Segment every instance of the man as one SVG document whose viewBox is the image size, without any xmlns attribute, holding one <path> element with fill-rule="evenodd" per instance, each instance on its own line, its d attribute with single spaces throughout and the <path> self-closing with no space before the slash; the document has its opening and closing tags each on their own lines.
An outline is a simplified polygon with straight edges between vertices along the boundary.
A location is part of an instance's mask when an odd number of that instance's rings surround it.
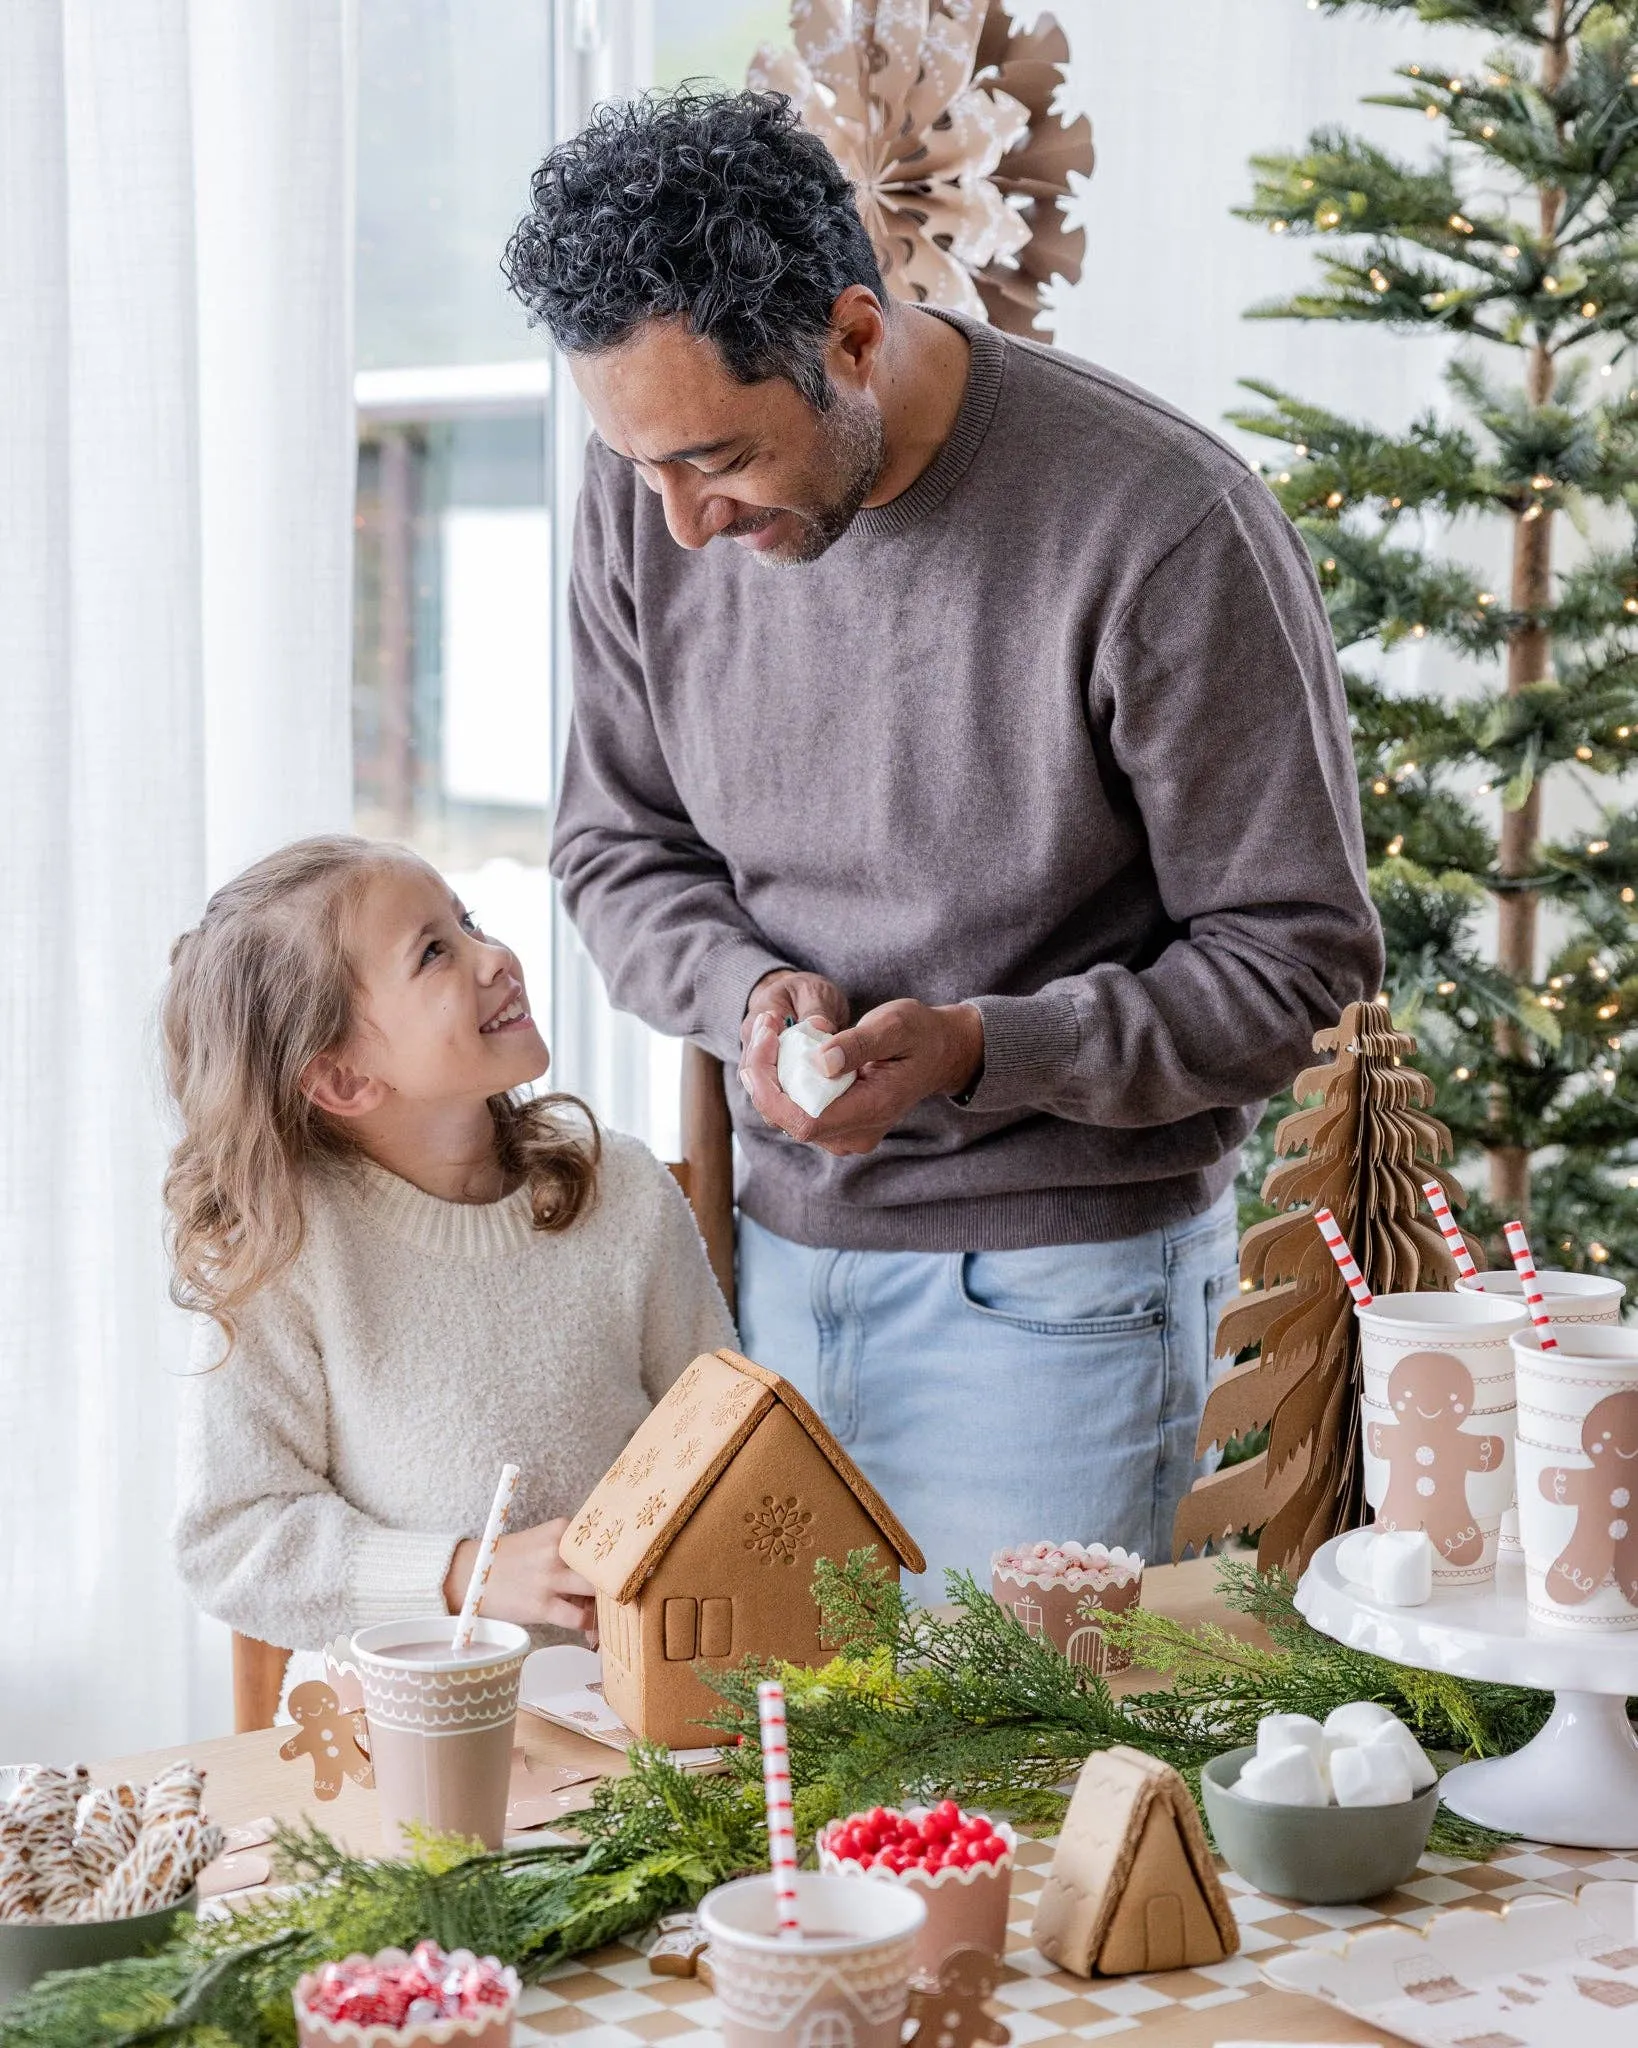
<svg viewBox="0 0 1638 2048">
<path fill-rule="evenodd" d="M 842 173 L 778 96 L 686 94 L 606 109 L 542 165 L 505 263 L 511 287 L 558 341 L 597 431 L 587 450 L 570 587 L 576 692 L 552 864 L 615 1002 L 739 1065 L 741 1339 L 806 1392 L 928 1551 L 932 1584 L 1008 1540 L 1095 1538 L 1168 1557 L 1174 1507 L 1190 1481 L 1217 1303 L 1233 1285 L 1235 1149 L 1344 1003 L 1377 986 L 1381 966 L 1340 684 L 1319 593 L 1302 546 L 1260 480 L 1227 447 L 1141 391 L 1045 347 L 889 299 Z M 815 1121 L 778 1088 L 776 1040 L 791 1018 L 835 1032 L 825 1060 L 856 1083 Z"/>
</svg>

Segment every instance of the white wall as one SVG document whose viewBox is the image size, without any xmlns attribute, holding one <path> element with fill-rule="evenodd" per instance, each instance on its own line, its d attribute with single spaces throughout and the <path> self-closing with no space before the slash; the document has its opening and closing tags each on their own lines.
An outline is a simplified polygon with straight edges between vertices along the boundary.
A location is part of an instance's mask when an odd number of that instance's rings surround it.
<svg viewBox="0 0 1638 2048">
<path fill-rule="evenodd" d="M 1470 34 L 1430 31 L 1399 18 L 1327 17 L 1291 0 L 1055 0 L 1073 52 L 1066 104 L 1091 116 L 1097 162 L 1078 213 L 1087 230 L 1087 261 L 1080 281 L 1059 294 L 1056 342 L 1135 380 L 1219 431 L 1226 410 L 1245 399 L 1235 380 L 1258 376 L 1318 400 L 1397 424 L 1435 396 L 1444 351 L 1436 340 L 1390 339 L 1380 329 L 1242 318 L 1248 305 L 1289 292 L 1311 279 L 1315 245 L 1236 220 L 1228 210 L 1250 197 L 1250 155 L 1296 148 L 1320 125 L 1344 124 L 1399 152 L 1416 155 L 1431 146 L 1430 125 L 1399 111 L 1358 105 L 1363 94 L 1395 89 L 1394 66 L 1411 60 L 1470 65 L 1484 44 Z"/>
</svg>

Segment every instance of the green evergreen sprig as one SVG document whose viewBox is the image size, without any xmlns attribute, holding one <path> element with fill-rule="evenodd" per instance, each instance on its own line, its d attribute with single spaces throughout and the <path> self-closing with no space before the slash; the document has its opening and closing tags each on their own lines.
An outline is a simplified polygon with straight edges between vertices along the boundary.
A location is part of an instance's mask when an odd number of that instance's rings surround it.
<svg viewBox="0 0 1638 2048">
<path fill-rule="evenodd" d="M 1046 1825 L 1062 1818 L 1066 1784 L 1093 1752 L 1121 1743 L 1173 1764 L 1197 1793 L 1200 1768 L 1209 1758 L 1256 1739 L 1257 1721 L 1271 1711 L 1323 1715 L 1345 1702 L 1373 1698 L 1400 1714 L 1429 1747 L 1482 1756 L 1512 1750 L 1535 1735 L 1549 1711 L 1545 1695 L 1411 1670 L 1342 1646 L 1310 1628 L 1294 1610 L 1294 1588 L 1284 1574 L 1259 1574 L 1252 1560 L 1225 1559 L 1219 1565 L 1219 1584 L 1228 1606 L 1262 1624 L 1274 1647 L 1261 1649 L 1215 1626 L 1190 1629 L 1140 1608 L 1105 1622 L 1110 1637 L 1171 1681 L 1165 1688 L 1115 1699 L 1106 1683 L 1031 1634 L 968 1575 L 950 1574 L 946 1609 L 916 1608 L 862 1551 L 842 1566 L 821 1560 L 813 1586 L 836 1658 L 817 1670 L 756 1664 L 712 1678 L 727 1703 L 719 1724 L 736 1742 L 730 1761 L 749 1787 L 759 1781 L 756 1684 L 771 1669 L 784 1681 L 798 1834 L 860 1807 L 942 1797 Z M 1502 1838 L 1440 1809 L 1433 1845 L 1448 1854 L 1483 1855 Z"/>
<path fill-rule="evenodd" d="M 348 1853 L 315 1828 L 280 1828 L 275 1839 L 277 1876 L 296 1890 L 244 1902 L 229 1919 L 199 1921 L 153 1956 L 49 1976 L 0 2015 L 0 2048 L 134 2048 L 137 2043 L 174 2042 L 192 2048 L 285 2048 L 296 2040 L 291 1995 L 297 1977 L 328 1959 L 395 1946 L 408 1949 L 422 1937 L 500 1957 L 531 1982 L 559 1962 L 637 1931 L 665 1912 L 690 1907 L 717 1884 L 768 1862 L 762 1799 L 733 1778 L 684 1775 L 660 1751 L 637 1747 L 629 1776 L 600 1782 L 591 1811 L 577 1817 L 582 1842 L 486 1853 L 451 1838 L 423 1836 L 409 1860 L 379 1860 Z"/>
</svg>

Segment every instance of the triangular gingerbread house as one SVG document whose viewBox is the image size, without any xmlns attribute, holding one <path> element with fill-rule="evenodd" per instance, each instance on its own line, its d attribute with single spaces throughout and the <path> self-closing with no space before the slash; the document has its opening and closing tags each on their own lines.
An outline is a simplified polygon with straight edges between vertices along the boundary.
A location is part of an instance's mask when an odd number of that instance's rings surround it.
<svg viewBox="0 0 1638 2048">
<path fill-rule="evenodd" d="M 702 1744 L 722 1701 L 700 1678 L 698 1666 L 727 1667 L 751 1654 L 807 1664 L 824 1660 L 811 1584 L 815 1560 L 873 1546 L 883 1564 L 920 1573 L 926 1564 L 916 1544 L 801 1395 L 778 1375 L 729 1350 L 697 1357 L 645 1420 L 573 1522 L 561 1545 L 562 1558 L 596 1587 L 605 1701 L 636 1734 L 674 1748 Z"/>
<path fill-rule="evenodd" d="M 1117 1746 L 1091 1756 L 1081 1771 L 1034 1917 L 1033 1940 L 1040 1953 L 1081 1977 L 1163 1971 L 1221 1961 L 1239 1948 L 1238 1930 L 1187 1787 L 1173 1768 L 1132 1748 Z"/>
</svg>

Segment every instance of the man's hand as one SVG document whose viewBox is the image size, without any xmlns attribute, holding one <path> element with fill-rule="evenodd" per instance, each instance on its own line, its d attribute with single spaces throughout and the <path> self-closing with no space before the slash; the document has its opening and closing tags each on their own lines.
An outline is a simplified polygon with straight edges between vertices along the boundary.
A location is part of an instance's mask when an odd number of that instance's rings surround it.
<svg viewBox="0 0 1638 2048">
<path fill-rule="evenodd" d="M 747 1052 L 740 1071 L 752 1100 L 766 1121 L 796 1139 L 840 1157 L 868 1153 L 923 1100 L 934 1095 L 964 1093 L 980 1072 L 984 1058 L 982 1015 L 970 1004 L 935 1006 L 901 998 L 873 1009 L 854 1028 L 841 1030 L 820 1056 L 821 1067 L 833 1077 L 852 1070 L 858 1076 L 853 1087 L 815 1119 L 808 1116 L 778 1088 L 776 1070 L 778 1026 L 765 1014 L 747 1021 Z"/>
<path fill-rule="evenodd" d="M 491 1618 L 526 1625 L 551 1625 L 591 1633 L 595 1622 L 595 1588 L 560 1559 L 559 1544 L 569 1525 L 567 1518 L 559 1518 L 501 1537 L 483 1600 L 483 1612 Z M 452 1614 L 460 1611 L 480 1547 L 475 1539 L 465 1539 L 456 1546 L 444 1584 L 445 1605 Z"/>
<path fill-rule="evenodd" d="M 825 977 L 782 967 L 763 977 L 752 990 L 741 1027 L 740 1081 L 765 1120 L 786 1129 L 781 1115 L 769 1113 L 778 1105 L 800 1117 L 801 1113 L 784 1095 L 777 1082 L 777 1050 L 779 1035 L 788 1024 L 807 1021 L 828 1034 L 848 1023 L 851 1010 L 846 997 Z"/>
</svg>

